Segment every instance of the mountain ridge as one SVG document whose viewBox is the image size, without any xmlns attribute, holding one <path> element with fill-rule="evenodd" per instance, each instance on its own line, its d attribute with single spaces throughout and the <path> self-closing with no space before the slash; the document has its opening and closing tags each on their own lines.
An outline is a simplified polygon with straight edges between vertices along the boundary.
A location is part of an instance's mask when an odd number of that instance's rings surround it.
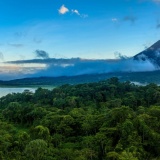
<svg viewBox="0 0 160 160">
<path fill-rule="evenodd" d="M 113 77 L 117 77 L 119 80 L 124 82 L 129 81 L 144 84 L 153 83 L 160 84 L 160 72 L 159 70 L 157 71 L 139 72 L 119 72 L 100 74 L 90 74 L 75 76 L 71 76 L 53 77 L 40 77 L 28 78 L 18 79 L 6 81 L 0 81 L 0 87 L 35 87 L 54 86 L 60 86 L 66 84 L 70 84 L 70 85 L 87 83 L 96 82 L 102 81 Z"/>
<path fill-rule="evenodd" d="M 160 68 L 160 40 L 157 41 L 157 42 L 152 45 L 148 48 L 137 54 L 133 57 L 133 59 L 138 61 L 142 60 L 143 61 L 147 61 L 147 60 L 151 62 L 156 68 Z"/>
</svg>

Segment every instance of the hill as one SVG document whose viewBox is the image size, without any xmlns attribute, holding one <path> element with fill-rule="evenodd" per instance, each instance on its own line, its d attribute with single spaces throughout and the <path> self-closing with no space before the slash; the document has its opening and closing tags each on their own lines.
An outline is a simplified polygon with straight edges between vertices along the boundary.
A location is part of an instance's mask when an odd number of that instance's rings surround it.
<svg viewBox="0 0 160 160">
<path fill-rule="evenodd" d="M 160 71 L 151 71 L 149 72 L 118 72 L 102 74 L 91 74 L 87 75 L 71 76 L 53 77 L 44 77 L 30 78 L 18 79 L 7 81 L 0 81 L 0 85 L 1 87 L 16 86 L 22 87 L 27 86 L 25 87 L 31 86 L 36 87 L 49 86 L 59 86 L 65 84 L 80 84 L 92 82 L 97 82 L 101 80 L 105 80 L 111 78 L 111 77 L 115 77 L 119 78 L 120 81 L 129 81 L 136 82 L 144 84 L 153 83 L 160 84 Z"/>
</svg>

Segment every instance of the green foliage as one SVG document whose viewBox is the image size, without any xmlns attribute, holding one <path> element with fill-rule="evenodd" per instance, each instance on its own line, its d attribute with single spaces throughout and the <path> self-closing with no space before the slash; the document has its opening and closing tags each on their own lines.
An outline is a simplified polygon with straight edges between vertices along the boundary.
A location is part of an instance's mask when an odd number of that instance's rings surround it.
<svg viewBox="0 0 160 160">
<path fill-rule="evenodd" d="M 14 94 L 10 94 L 0 99 L 0 159 L 5 160 L 29 160 L 60 160 L 64 159 L 69 160 L 133 160 L 158 159 L 160 151 L 160 87 L 154 84 L 150 84 L 146 86 L 137 86 L 129 82 L 125 82 L 121 83 L 117 78 L 112 78 L 105 81 L 101 81 L 97 83 L 90 83 L 75 85 L 64 85 L 50 90 L 39 88 L 34 94 L 27 91 L 23 93 Z"/>
<path fill-rule="evenodd" d="M 47 144 L 44 140 L 40 139 L 35 139 L 37 140 L 34 140 L 28 143 L 30 144 L 26 145 L 26 147 L 24 151 L 24 154 L 27 156 L 25 157 L 31 160 L 44 160 L 45 158 L 46 153 L 47 155 L 47 151 L 48 147 L 47 149 Z"/>
</svg>

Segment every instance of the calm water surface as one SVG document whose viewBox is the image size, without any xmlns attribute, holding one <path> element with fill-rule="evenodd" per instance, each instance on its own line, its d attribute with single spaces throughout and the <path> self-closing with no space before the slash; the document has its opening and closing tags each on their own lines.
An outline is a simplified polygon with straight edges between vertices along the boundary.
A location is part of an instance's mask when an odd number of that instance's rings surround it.
<svg viewBox="0 0 160 160">
<path fill-rule="evenodd" d="M 34 91 L 38 88 L 0 88 L 0 97 L 4 96 L 10 93 L 21 93 L 25 90 L 29 90 L 33 92 L 36 92 Z"/>
</svg>

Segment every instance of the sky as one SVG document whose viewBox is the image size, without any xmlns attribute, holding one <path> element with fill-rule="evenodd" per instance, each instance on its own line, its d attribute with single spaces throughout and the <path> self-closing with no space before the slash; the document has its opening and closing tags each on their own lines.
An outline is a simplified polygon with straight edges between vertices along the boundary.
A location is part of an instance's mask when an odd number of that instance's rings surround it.
<svg viewBox="0 0 160 160">
<path fill-rule="evenodd" d="M 19 78 L 22 73 L 26 75 L 41 71 L 47 68 L 53 68 L 45 64 L 33 63 L 29 65 L 25 63 L 20 65 L 5 62 L 12 61 L 21 61 L 35 59 L 46 59 L 50 58 L 63 59 L 70 59 L 75 58 L 88 59 L 97 61 L 101 59 L 113 59 L 117 58 L 117 55 L 124 55 L 128 57 L 131 57 L 135 55 L 151 45 L 160 39 L 160 0 L 22 0 L 1 0 L 0 5 L 0 78 L 5 79 L 4 77 L 14 72 Z"/>
</svg>

